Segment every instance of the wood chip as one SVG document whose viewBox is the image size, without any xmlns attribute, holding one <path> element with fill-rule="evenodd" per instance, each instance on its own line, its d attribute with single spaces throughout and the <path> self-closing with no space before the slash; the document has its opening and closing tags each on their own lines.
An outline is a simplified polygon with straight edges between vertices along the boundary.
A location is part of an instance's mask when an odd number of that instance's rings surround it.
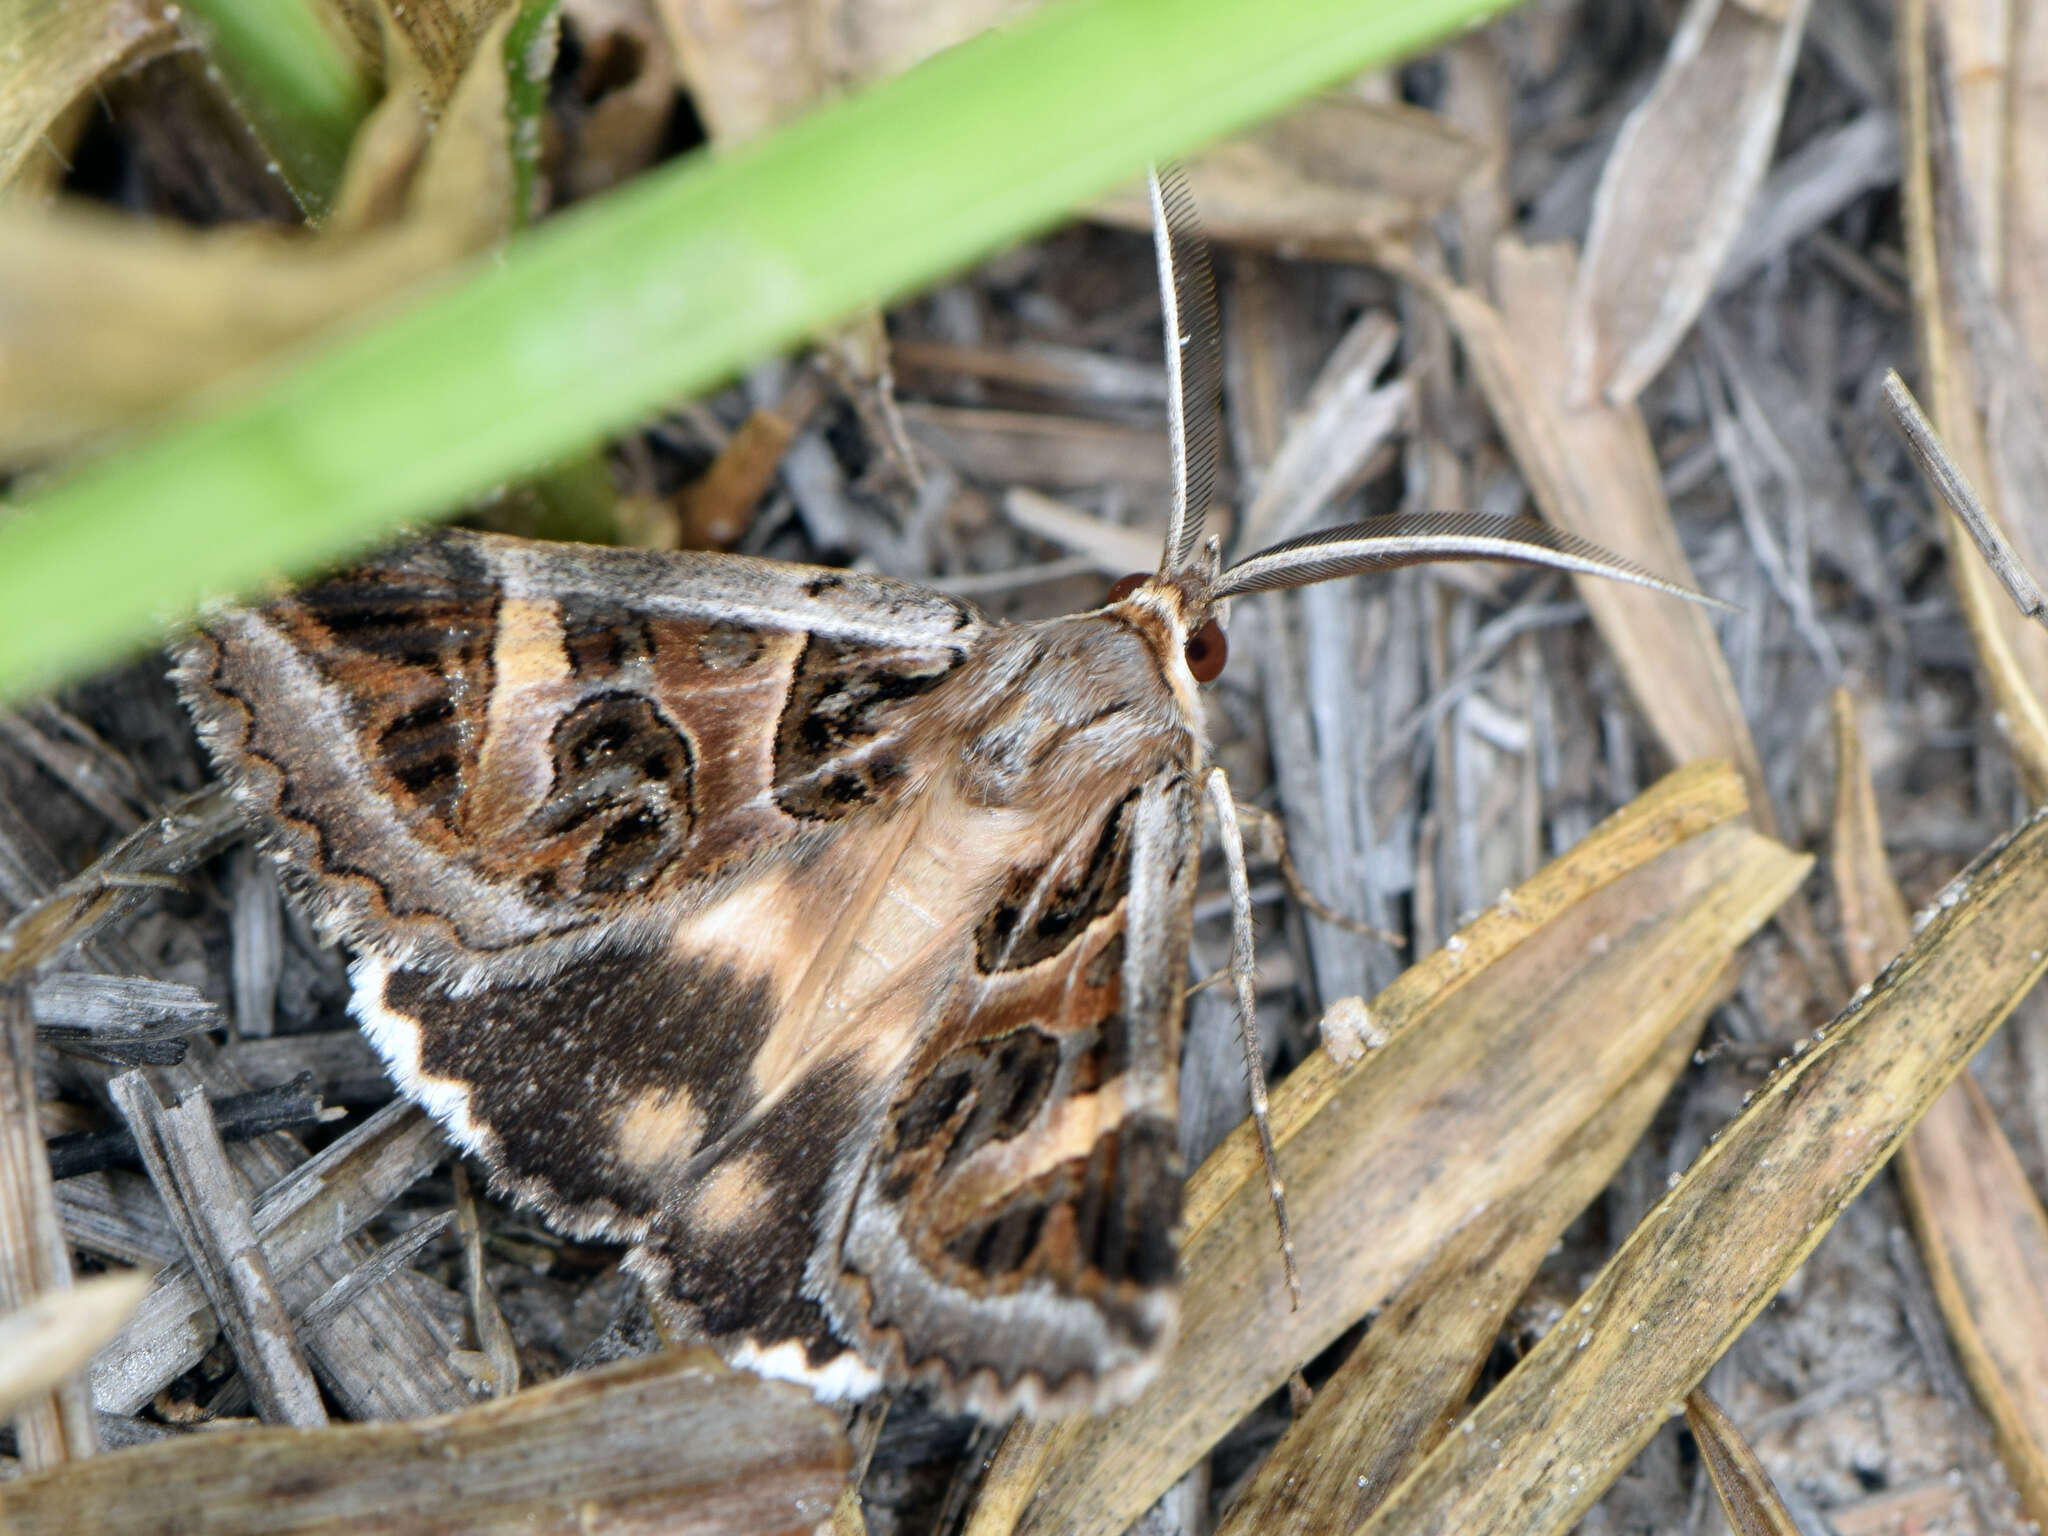
<svg viewBox="0 0 2048 1536">
<path fill-rule="evenodd" d="M 699 1536 L 809 1533 L 826 1518 L 846 1478 L 850 1458 L 835 1416 L 796 1387 L 729 1370 L 702 1352 L 670 1352 L 560 1379 L 505 1399 L 425 1421 L 335 1426 L 317 1434 L 270 1428 L 213 1432 L 0 1484 L 0 1516 L 13 1536 L 71 1536 L 82 1529 L 161 1536 L 203 1528 L 212 1536 L 256 1536 L 260 1533 L 347 1536 L 369 1530 L 428 1530 L 453 1536 L 579 1536 L 592 1531 L 686 1532 Z"/>
<path fill-rule="evenodd" d="M 18 1312 L 48 1294 L 64 1291 L 72 1285 L 71 1253 L 60 1224 L 36 1111 L 33 1029 L 25 996 L 18 986 L 0 985 L 0 1314 Z M 18 1452 L 24 1469 L 32 1471 L 92 1455 L 97 1447 L 90 1402 L 77 1376 L 68 1377 L 16 1406 L 14 1420 Z"/>
<path fill-rule="evenodd" d="M 130 1071 L 111 1080 L 108 1091 L 128 1121 L 147 1169 L 179 1233 L 193 1270 L 226 1335 L 253 1400 L 265 1421 L 310 1427 L 326 1425 L 327 1413 L 286 1309 L 277 1294 L 253 1222 L 247 1191 L 230 1165 L 203 1090 L 193 1089 L 167 1107 L 142 1071 Z"/>
<path fill-rule="evenodd" d="M 1632 405 L 1567 408 L 1564 338 L 1575 275 L 1572 254 L 1567 246 L 1526 247 L 1510 238 L 1499 243 L 1493 259 L 1502 306 L 1496 311 L 1475 294 L 1411 267 L 1401 271 L 1435 300 L 1452 324 L 1535 500 L 1549 520 L 1677 582 L 1696 585 L 1670 516 L 1659 468 L 1640 414 Z M 1675 762 L 1722 756 L 1738 763 L 1748 783 L 1752 813 L 1766 833 L 1776 825 L 1760 761 L 1709 611 L 1597 577 L 1575 582 L 1642 712 Z"/>
<path fill-rule="evenodd" d="M 297 1271 L 361 1226 L 440 1162 L 446 1151 L 439 1132 L 417 1107 L 395 1102 L 267 1190 L 254 1205 L 253 1224 L 270 1271 L 284 1284 L 288 1303 Z M 104 1412 L 133 1413 L 202 1356 L 218 1333 L 208 1296 L 188 1264 L 179 1264 L 162 1271 L 130 1326 L 93 1360 L 93 1399 Z M 389 1353 L 372 1350 L 359 1363 L 362 1369 L 387 1373 L 402 1366 Z M 312 1277 L 315 1296 L 339 1277 Z"/>
<path fill-rule="evenodd" d="M 144 977 L 69 971 L 40 978 L 29 987 L 29 1007 L 40 1036 L 47 1039 L 89 1038 L 102 1043 L 174 1038 L 218 1028 L 222 1022 L 219 1007 L 192 986 Z"/>
</svg>

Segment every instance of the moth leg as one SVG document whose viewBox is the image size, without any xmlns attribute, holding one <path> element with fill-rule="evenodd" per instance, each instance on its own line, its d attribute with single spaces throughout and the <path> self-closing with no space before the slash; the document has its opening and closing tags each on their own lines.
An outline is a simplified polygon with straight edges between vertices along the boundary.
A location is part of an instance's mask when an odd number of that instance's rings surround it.
<svg viewBox="0 0 2048 1536">
<path fill-rule="evenodd" d="M 1290 856 L 1282 819 L 1270 811 L 1251 803 L 1238 803 L 1235 808 L 1240 818 L 1257 826 L 1259 837 L 1270 850 L 1289 894 L 1305 909 L 1322 920 L 1361 936 L 1371 938 L 1396 949 L 1405 948 L 1407 941 L 1404 936 L 1344 914 L 1322 901 L 1303 882 Z"/>
<path fill-rule="evenodd" d="M 1278 1231 L 1283 1264 L 1293 1306 L 1299 1308 L 1301 1294 L 1282 1182 L 1269 1121 L 1267 1092 L 1256 1023 L 1252 907 L 1242 839 L 1231 786 L 1221 766 L 1209 769 L 1205 782 L 1228 874 L 1232 912 L 1232 972 L 1237 1000 L 1237 1014 L 1245 1059 L 1252 1118 L 1256 1128 Z"/>
</svg>

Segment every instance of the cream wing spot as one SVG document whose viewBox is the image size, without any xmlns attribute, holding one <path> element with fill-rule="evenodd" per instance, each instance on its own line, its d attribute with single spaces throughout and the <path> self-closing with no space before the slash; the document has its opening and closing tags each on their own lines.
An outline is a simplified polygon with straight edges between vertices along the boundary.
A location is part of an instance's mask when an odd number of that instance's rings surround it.
<svg viewBox="0 0 2048 1536">
<path fill-rule="evenodd" d="M 684 1164 L 701 1142 L 707 1120 L 686 1087 L 652 1089 L 641 1094 L 624 1110 L 617 1128 L 617 1152 L 621 1159 L 639 1170 L 652 1171 Z"/>
<path fill-rule="evenodd" d="M 766 1175 L 768 1161 L 760 1152 L 749 1152 L 721 1161 L 707 1174 L 685 1207 L 689 1221 L 701 1232 L 712 1234 L 728 1233 L 758 1220 L 773 1189 Z"/>
<path fill-rule="evenodd" d="M 551 785 L 554 763 L 548 746 L 560 707 L 569 700 L 574 681 L 560 606 L 553 600 L 508 596 L 499 604 L 492 656 L 493 684 L 487 708 L 484 736 L 478 748 L 476 789 L 469 809 L 474 831 L 511 828 L 542 803 Z"/>
</svg>

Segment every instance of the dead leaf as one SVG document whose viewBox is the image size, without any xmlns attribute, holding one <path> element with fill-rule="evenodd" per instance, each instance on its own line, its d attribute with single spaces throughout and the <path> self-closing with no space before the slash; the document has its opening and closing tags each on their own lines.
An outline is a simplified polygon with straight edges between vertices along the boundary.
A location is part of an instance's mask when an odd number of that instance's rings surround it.
<svg viewBox="0 0 2048 1536">
<path fill-rule="evenodd" d="M 1365 1339 L 1320 1388 L 1306 1412 L 1295 1419 L 1223 1520 L 1217 1536 L 1289 1531 L 1311 1536 L 1353 1528 L 1453 1426 L 1511 1311 L 1568 1223 L 1610 1182 L 1689 1060 L 1705 1015 L 1726 989 L 1709 993 L 1703 1007 L 1682 1019 L 1656 1052 L 1522 1187 L 1471 1216 L 1378 1312 Z"/>
<path fill-rule="evenodd" d="M 342 319 L 374 314 L 420 278 L 503 237 L 512 227 L 516 200 L 504 43 L 518 13 L 508 9 L 481 42 L 475 62 L 430 123 L 407 85 L 374 113 L 337 199 L 337 231 L 331 235 L 245 228 L 199 231 L 67 203 L 0 221 L 0 459 L 49 454 L 144 419 Z M 408 68 L 404 78 L 425 90 L 430 76 Z"/>
<path fill-rule="evenodd" d="M 1601 178 L 1573 301 L 1569 339 L 1570 401 L 1631 402 L 1674 352 L 1706 301 L 1770 161 L 1810 0 L 1755 7 L 1719 0 L 1690 0 L 1655 86 L 1624 123 Z"/>
</svg>

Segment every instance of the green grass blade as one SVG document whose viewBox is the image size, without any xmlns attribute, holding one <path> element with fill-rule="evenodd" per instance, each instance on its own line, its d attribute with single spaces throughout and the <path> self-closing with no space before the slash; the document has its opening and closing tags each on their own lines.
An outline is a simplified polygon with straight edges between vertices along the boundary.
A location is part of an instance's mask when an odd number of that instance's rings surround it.
<svg viewBox="0 0 2048 1536">
<path fill-rule="evenodd" d="M 215 595 L 308 568 L 509 479 L 520 477 L 861 307 L 907 293 L 1047 224 L 1158 158 L 1189 150 L 1360 68 L 1406 56 L 1502 7 L 1492 0 L 1065 0 L 736 152 L 679 161 L 515 239 L 501 255 L 371 329 L 331 344 L 264 383 L 31 497 L 0 530 L 0 696 L 16 695 L 111 657 Z"/>
<path fill-rule="evenodd" d="M 306 0 L 184 0 L 190 23 L 204 33 L 207 54 L 221 72 L 227 92 L 271 157 L 299 203 L 313 216 L 324 211 L 338 184 L 354 130 L 371 105 L 367 90 L 340 46 Z"/>
</svg>

